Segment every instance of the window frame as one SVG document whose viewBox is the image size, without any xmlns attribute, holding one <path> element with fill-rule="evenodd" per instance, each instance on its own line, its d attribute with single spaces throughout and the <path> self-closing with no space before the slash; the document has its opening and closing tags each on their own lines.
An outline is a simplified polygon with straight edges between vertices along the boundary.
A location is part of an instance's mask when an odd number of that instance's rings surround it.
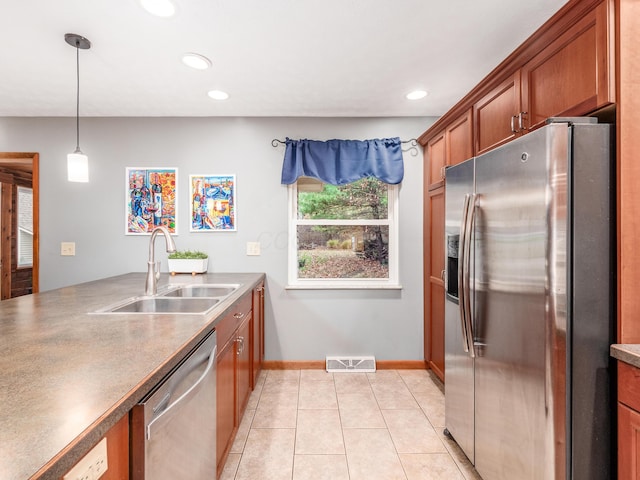
<svg viewBox="0 0 640 480">
<path fill-rule="evenodd" d="M 298 181 L 288 186 L 288 280 L 287 289 L 401 289 L 402 287 L 399 281 L 399 193 L 400 185 L 387 184 L 388 215 L 386 219 L 352 220 L 320 220 L 298 219 Z M 329 225 L 340 226 L 363 225 L 388 225 L 389 271 L 389 278 L 373 278 L 367 279 L 357 278 L 298 278 L 298 246 L 297 229 L 298 225 Z"/>
</svg>

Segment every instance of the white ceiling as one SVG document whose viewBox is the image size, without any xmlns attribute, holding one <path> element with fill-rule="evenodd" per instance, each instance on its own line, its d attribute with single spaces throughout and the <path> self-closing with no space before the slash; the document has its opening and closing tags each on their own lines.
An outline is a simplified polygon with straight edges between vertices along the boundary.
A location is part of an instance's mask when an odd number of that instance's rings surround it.
<svg viewBox="0 0 640 480">
<path fill-rule="evenodd" d="M 2 23 L 0 34 L 0 116 L 75 116 L 76 86 L 76 50 L 64 41 L 64 33 L 78 33 L 92 41 L 92 49 L 80 51 L 80 116 L 437 116 L 443 114 L 565 3 L 567 0 L 532 0 L 524 3 L 511 0 L 176 0 L 177 14 L 169 19 L 151 16 L 134 0 L 0 0 Z M 203 72 L 182 65 L 180 58 L 184 52 L 197 52 L 210 58 L 214 66 Z M 404 95 L 415 89 L 428 89 L 429 95 L 422 100 L 408 101 Z M 212 89 L 225 90 L 231 97 L 225 101 L 211 100 L 206 93 Z"/>
</svg>

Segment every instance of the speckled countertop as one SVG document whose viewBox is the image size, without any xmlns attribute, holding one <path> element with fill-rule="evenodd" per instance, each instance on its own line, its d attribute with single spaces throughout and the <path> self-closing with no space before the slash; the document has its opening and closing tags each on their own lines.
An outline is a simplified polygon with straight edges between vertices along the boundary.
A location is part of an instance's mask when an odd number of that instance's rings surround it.
<svg viewBox="0 0 640 480">
<path fill-rule="evenodd" d="M 145 273 L 132 273 L 0 302 L 0 478 L 8 480 L 45 479 L 58 479 L 86 453 L 136 403 L 175 366 L 180 359 L 207 334 L 240 297 L 255 287 L 265 275 L 258 273 L 216 273 L 194 276 L 188 275 L 162 276 L 158 288 L 169 283 L 233 283 L 242 285 L 206 315 L 138 314 L 97 315 L 88 313 L 144 292 Z"/>
<path fill-rule="evenodd" d="M 640 368 L 640 344 L 615 344 L 610 346 L 610 355 L 615 358 L 638 368 Z"/>
</svg>

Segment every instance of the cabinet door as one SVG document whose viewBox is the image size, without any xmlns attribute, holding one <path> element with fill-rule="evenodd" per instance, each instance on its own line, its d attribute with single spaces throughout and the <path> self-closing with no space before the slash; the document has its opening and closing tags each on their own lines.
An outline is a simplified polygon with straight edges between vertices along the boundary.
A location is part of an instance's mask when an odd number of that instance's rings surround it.
<svg viewBox="0 0 640 480">
<path fill-rule="evenodd" d="M 443 131 L 430 139 L 424 152 L 425 162 L 425 171 L 428 172 L 426 184 L 430 187 L 441 184 L 444 179 L 444 168 L 446 164 L 446 140 L 445 131 Z"/>
<path fill-rule="evenodd" d="M 425 307 L 425 343 L 424 347 L 426 360 L 436 375 L 444 382 L 444 283 L 442 276 L 444 269 L 444 216 L 445 212 L 444 197 L 444 187 L 429 192 L 428 203 L 429 218 L 428 225 L 429 247 L 427 251 L 429 260 L 428 277 L 425 287 L 425 297 L 428 301 Z"/>
<path fill-rule="evenodd" d="M 473 155 L 472 117 L 472 109 L 469 109 L 467 112 L 459 117 L 447 127 L 446 131 L 447 141 L 447 165 L 450 166 L 458 164 L 465 160 L 470 159 Z"/>
<path fill-rule="evenodd" d="M 252 388 L 255 388 L 258 376 L 261 370 L 264 357 L 264 283 L 260 283 L 253 291 L 253 301 L 252 312 L 253 316 L 252 343 Z"/>
<path fill-rule="evenodd" d="M 526 112 L 530 129 L 542 126 L 548 117 L 557 116 L 577 116 L 587 114 L 614 101 L 610 88 L 609 78 L 610 44 L 608 34 L 607 2 L 603 2 L 551 43 L 524 66 L 521 71 L 522 81 L 522 108 Z"/>
<path fill-rule="evenodd" d="M 238 330 L 236 345 L 236 352 L 237 358 L 236 371 L 237 405 L 236 409 L 237 415 L 237 422 L 238 426 L 251 392 L 252 378 L 251 355 L 251 344 L 250 340 L 251 330 L 253 325 L 252 316 L 248 316 L 244 321 Z"/>
<path fill-rule="evenodd" d="M 521 103 L 520 72 L 518 71 L 512 75 L 474 104 L 476 154 L 478 155 L 509 141 L 516 137 L 521 130 L 520 123 L 524 119 L 520 116 L 521 110 Z"/>
<path fill-rule="evenodd" d="M 236 354 L 236 340 L 235 337 L 229 341 L 219 350 L 217 358 L 217 392 L 216 396 L 217 404 L 217 435 L 216 439 L 217 461 L 218 474 L 220 473 L 226 458 L 226 452 L 230 446 L 234 433 L 236 421 L 236 381 L 235 376 Z"/>
<path fill-rule="evenodd" d="M 624 405 L 620 403 L 618 405 L 618 478 L 621 480 L 636 480 L 640 479 L 640 414 Z"/>
</svg>

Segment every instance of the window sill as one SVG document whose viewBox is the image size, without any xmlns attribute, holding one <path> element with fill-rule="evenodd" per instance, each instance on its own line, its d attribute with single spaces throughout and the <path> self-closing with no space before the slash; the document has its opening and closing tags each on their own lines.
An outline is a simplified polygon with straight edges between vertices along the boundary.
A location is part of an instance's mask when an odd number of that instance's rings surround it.
<svg viewBox="0 0 640 480">
<path fill-rule="evenodd" d="M 286 285 L 284 290 L 401 290 L 403 287 L 399 284 L 388 284 L 390 285 L 372 284 L 369 285 L 365 284 L 343 284 L 343 285 L 332 283 L 334 284 L 323 284 L 312 283 L 306 284 Z"/>
</svg>

